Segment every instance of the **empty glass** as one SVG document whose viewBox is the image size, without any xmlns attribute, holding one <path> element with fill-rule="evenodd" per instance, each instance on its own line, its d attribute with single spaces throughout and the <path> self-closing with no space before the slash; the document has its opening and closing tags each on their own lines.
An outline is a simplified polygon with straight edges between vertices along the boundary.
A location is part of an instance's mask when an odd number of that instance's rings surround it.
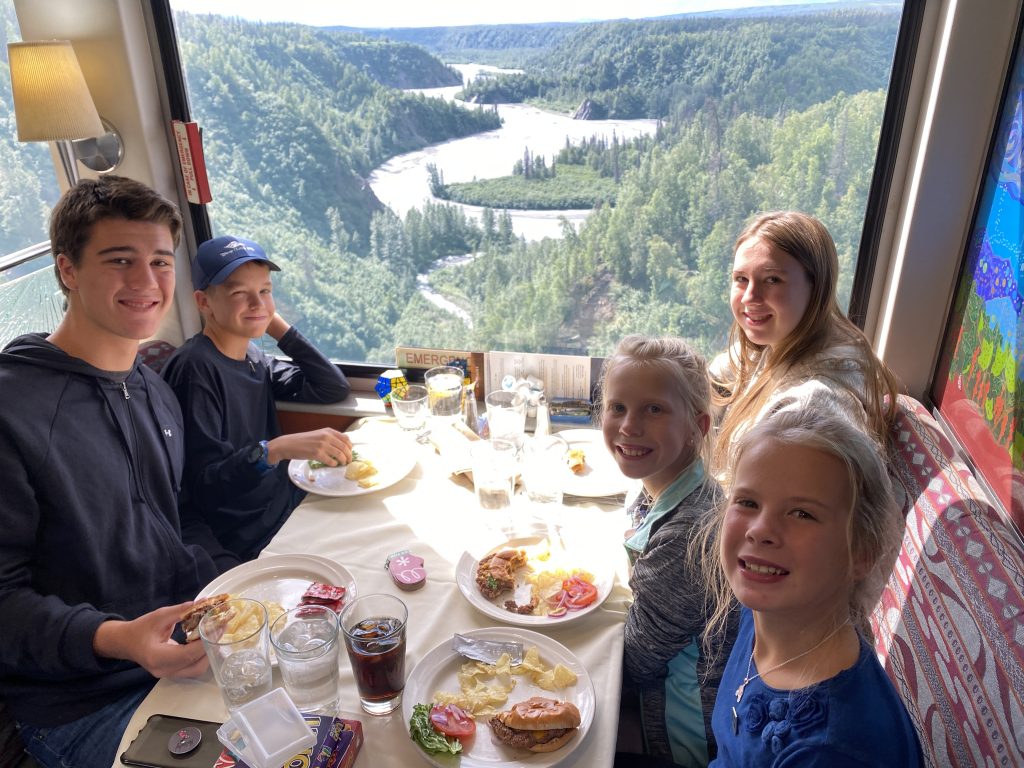
<svg viewBox="0 0 1024 768">
<path fill-rule="evenodd" d="M 428 394 L 427 387 L 420 385 L 410 385 L 403 390 L 391 392 L 391 402 L 394 415 L 399 426 L 404 430 L 415 433 L 418 439 L 425 432 L 427 417 L 429 413 Z"/>
</svg>

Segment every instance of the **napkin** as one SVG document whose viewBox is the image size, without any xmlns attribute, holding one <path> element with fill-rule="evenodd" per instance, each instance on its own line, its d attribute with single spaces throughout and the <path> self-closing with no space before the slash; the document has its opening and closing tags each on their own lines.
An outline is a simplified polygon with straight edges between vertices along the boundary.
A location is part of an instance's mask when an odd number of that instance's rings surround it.
<svg viewBox="0 0 1024 768">
<path fill-rule="evenodd" d="M 459 421 L 434 427 L 430 431 L 428 439 L 442 459 L 443 465 L 450 476 L 464 474 L 471 479 L 471 464 L 470 447 L 473 442 L 479 441 L 480 437 Z"/>
</svg>

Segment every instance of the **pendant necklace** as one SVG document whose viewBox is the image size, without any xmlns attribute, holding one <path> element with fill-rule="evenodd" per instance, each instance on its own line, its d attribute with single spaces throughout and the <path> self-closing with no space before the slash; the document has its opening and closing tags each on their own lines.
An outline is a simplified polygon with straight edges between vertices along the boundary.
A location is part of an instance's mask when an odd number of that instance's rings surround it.
<svg viewBox="0 0 1024 768">
<path fill-rule="evenodd" d="M 751 675 L 754 652 L 753 647 L 749 658 L 747 670 L 742 682 L 736 690 L 736 704 L 741 703 L 747 684 L 758 678 L 771 673 L 807 655 L 820 647 L 839 632 L 845 626 L 850 623 L 850 618 L 847 619 L 825 636 L 818 643 L 801 653 L 773 666 L 762 673 L 757 671 Z M 732 707 L 734 733 L 738 733 L 738 715 L 736 707 Z"/>
</svg>

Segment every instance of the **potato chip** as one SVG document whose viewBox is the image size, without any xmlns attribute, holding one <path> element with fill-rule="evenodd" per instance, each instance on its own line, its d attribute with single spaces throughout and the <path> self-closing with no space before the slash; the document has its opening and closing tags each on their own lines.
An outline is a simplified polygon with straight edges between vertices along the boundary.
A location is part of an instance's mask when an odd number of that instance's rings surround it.
<svg viewBox="0 0 1024 768">
<path fill-rule="evenodd" d="M 554 669 L 539 673 L 532 674 L 531 678 L 536 685 L 541 688 L 548 691 L 556 691 L 576 683 L 578 678 L 576 674 L 562 664 L 557 664 Z"/>
<path fill-rule="evenodd" d="M 525 651 L 522 664 L 511 667 L 509 654 L 502 654 L 494 665 L 471 660 L 461 665 L 457 678 L 460 688 L 460 693 L 436 691 L 432 702 L 442 704 L 452 703 L 478 717 L 490 717 L 505 707 L 509 694 L 517 684 L 515 675 L 529 677 L 540 688 L 550 691 L 557 691 L 577 683 L 577 675 L 559 662 L 554 668 L 546 667 L 536 646 L 532 646 Z"/>
</svg>

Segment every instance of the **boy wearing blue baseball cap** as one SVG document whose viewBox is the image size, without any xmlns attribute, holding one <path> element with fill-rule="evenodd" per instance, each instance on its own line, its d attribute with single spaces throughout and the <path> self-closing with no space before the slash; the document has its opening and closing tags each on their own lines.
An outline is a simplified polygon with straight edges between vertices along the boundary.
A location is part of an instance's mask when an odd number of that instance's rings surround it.
<svg viewBox="0 0 1024 768">
<path fill-rule="evenodd" d="M 332 467 L 349 462 L 352 448 L 348 436 L 329 428 L 296 434 L 280 435 L 275 400 L 326 404 L 346 398 L 350 386 L 342 373 L 275 310 L 270 273 L 279 269 L 256 242 L 228 235 L 201 244 L 192 267 L 194 295 L 204 322 L 204 329 L 186 342 L 168 361 L 162 373 L 178 397 L 185 419 L 186 461 L 181 493 L 182 517 L 204 519 L 223 546 L 245 561 L 256 557 L 306 494 L 288 481 L 287 459 L 318 460 Z M 267 334 L 274 338 L 291 363 L 266 355 L 251 341 Z"/>
</svg>

